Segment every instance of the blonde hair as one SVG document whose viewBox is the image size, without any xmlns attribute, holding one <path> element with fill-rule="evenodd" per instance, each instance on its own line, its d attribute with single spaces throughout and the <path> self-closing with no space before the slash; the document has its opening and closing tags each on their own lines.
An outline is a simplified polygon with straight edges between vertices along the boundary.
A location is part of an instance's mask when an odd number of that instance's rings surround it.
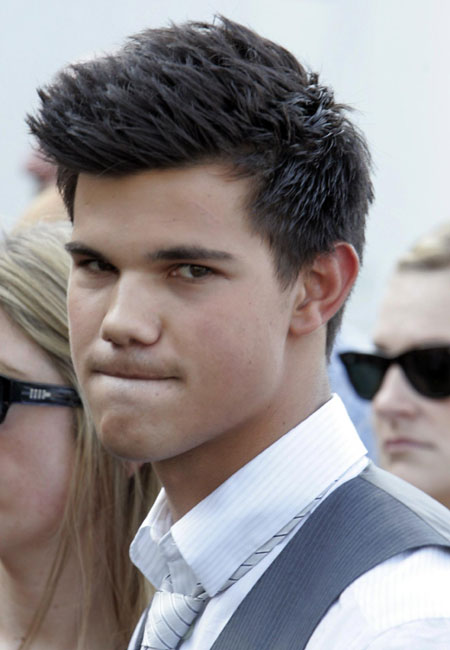
<svg viewBox="0 0 450 650">
<path fill-rule="evenodd" d="M 93 603 L 95 584 L 101 584 L 104 591 L 104 600 L 110 613 L 111 649 L 121 649 L 126 646 L 139 617 L 150 599 L 150 589 L 144 578 L 131 563 L 128 557 L 128 547 L 137 529 L 155 498 L 158 486 L 150 465 L 144 465 L 131 476 L 124 463 L 106 453 L 98 442 L 88 411 L 78 407 L 75 411 L 75 460 L 64 517 L 60 528 L 59 545 L 40 605 L 20 649 L 24 650 L 30 647 L 44 620 L 69 553 L 75 551 L 78 558 L 82 578 L 83 604 L 79 629 L 78 650 L 84 650 L 89 618 Z M 69 268 L 69 258 L 63 247 L 70 229 L 67 223 L 41 224 L 6 237 L 0 245 L 0 306 L 49 357 L 67 385 L 78 387 L 70 356 L 66 310 L 66 290 Z"/>
<path fill-rule="evenodd" d="M 450 268 L 450 223 L 445 223 L 423 236 L 403 255 L 399 259 L 396 266 L 396 271 L 411 270 L 437 270 Z"/>
</svg>

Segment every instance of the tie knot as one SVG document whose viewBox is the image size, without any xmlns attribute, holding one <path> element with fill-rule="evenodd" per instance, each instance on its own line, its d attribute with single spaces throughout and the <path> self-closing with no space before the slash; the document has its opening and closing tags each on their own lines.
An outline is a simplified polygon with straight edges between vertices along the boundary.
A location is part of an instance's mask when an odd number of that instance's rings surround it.
<svg viewBox="0 0 450 650">
<path fill-rule="evenodd" d="M 177 647 L 180 641 L 186 634 L 194 621 L 203 610 L 208 598 L 204 590 L 199 596 L 185 595 L 161 590 L 154 595 L 151 608 L 147 620 L 143 640 L 143 646 L 153 650 L 171 650 Z"/>
</svg>

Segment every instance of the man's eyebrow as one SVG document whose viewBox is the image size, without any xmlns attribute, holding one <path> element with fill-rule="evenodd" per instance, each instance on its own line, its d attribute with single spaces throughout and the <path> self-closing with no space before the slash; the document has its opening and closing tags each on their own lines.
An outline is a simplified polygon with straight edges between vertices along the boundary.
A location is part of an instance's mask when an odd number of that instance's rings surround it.
<svg viewBox="0 0 450 650">
<path fill-rule="evenodd" d="M 199 246 L 172 246 L 174 247 L 161 248 L 146 254 L 148 260 L 153 262 L 158 261 L 168 261 L 183 260 L 187 261 L 200 260 L 211 260 L 224 261 L 234 259 L 233 255 L 227 252 L 215 249 L 211 249 Z M 65 248 L 68 253 L 74 255 L 81 255 L 97 259 L 106 261 L 105 256 L 97 250 L 78 241 L 72 241 L 65 244 Z"/>
<path fill-rule="evenodd" d="M 70 254 L 83 255 L 88 257 L 92 257 L 96 259 L 103 260 L 107 259 L 97 250 L 86 245 L 81 242 L 76 241 L 67 242 L 64 246 L 66 251 Z"/>
<path fill-rule="evenodd" d="M 224 261 L 234 259 L 233 255 L 227 252 L 219 250 L 206 248 L 199 246 L 173 246 L 175 247 L 162 248 L 148 254 L 147 257 L 152 261 L 173 260 L 211 260 Z"/>
</svg>

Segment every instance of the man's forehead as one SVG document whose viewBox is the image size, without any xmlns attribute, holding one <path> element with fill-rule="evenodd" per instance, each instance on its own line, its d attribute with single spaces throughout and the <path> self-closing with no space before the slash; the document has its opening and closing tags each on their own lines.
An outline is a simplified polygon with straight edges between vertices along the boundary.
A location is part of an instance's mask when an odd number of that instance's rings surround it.
<svg viewBox="0 0 450 650">
<path fill-rule="evenodd" d="M 131 175 L 117 177 L 85 174 L 80 175 L 74 200 L 74 231 L 89 229 L 126 228 L 136 227 L 142 230 L 155 227 L 169 230 L 185 228 L 189 231 L 198 231 L 216 237 L 223 236 L 226 230 L 230 236 L 234 228 L 236 231 L 247 230 L 250 234 L 250 227 L 245 206 L 248 190 L 248 179 L 230 179 L 229 174 L 224 172 L 224 168 L 216 165 L 200 165 L 188 168 L 146 171 Z"/>
<path fill-rule="evenodd" d="M 155 169 L 144 169 L 131 173 L 115 175 L 109 172 L 94 174 L 84 172 L 78 173 L 76 188 L 75 199 L 80 199 L 80 194 L 86 199 L 86 194 L 91 195 L 100 194 L 107 190 L 114 193 L 116 187 L 122 189 L 128 186 L 135 188 L 140 185 L 142 189 L 159 184 L 178 184 L 186 189 L 196 186 L 200 192 L 209 188 L 222 186 L 224 190 L 232 186 L 235 192 L 246 194 L 251 183 L 249 177 L 241 177 L 232 172 L 229 164 L 217 162 L 195 164 L 181 167 L 174 167 Z"/>
</svg>

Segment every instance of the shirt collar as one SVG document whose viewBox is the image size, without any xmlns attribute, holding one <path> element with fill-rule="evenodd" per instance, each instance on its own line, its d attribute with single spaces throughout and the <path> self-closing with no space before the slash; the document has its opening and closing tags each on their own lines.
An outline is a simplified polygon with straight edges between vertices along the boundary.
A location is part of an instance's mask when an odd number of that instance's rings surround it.
<svg viewBox="0 0 450 650">
<path fill-rule="evenodd" d="M 194 578 L 201 583 L 209 595 L 213 596 L 238 567 L 253 553 L 343 474 L 367 452 L 360 440 L 339 397 L 334 395 L 327 403 L 240 469 L 172 526 L 166 495 L 162 490 L 149 514 L 141 526 L 131 546 L 130 553 L 133 562 L 156 587 L 168 572 L 168 558 L 178 554 L 187 565 Z"/>
</svg>

